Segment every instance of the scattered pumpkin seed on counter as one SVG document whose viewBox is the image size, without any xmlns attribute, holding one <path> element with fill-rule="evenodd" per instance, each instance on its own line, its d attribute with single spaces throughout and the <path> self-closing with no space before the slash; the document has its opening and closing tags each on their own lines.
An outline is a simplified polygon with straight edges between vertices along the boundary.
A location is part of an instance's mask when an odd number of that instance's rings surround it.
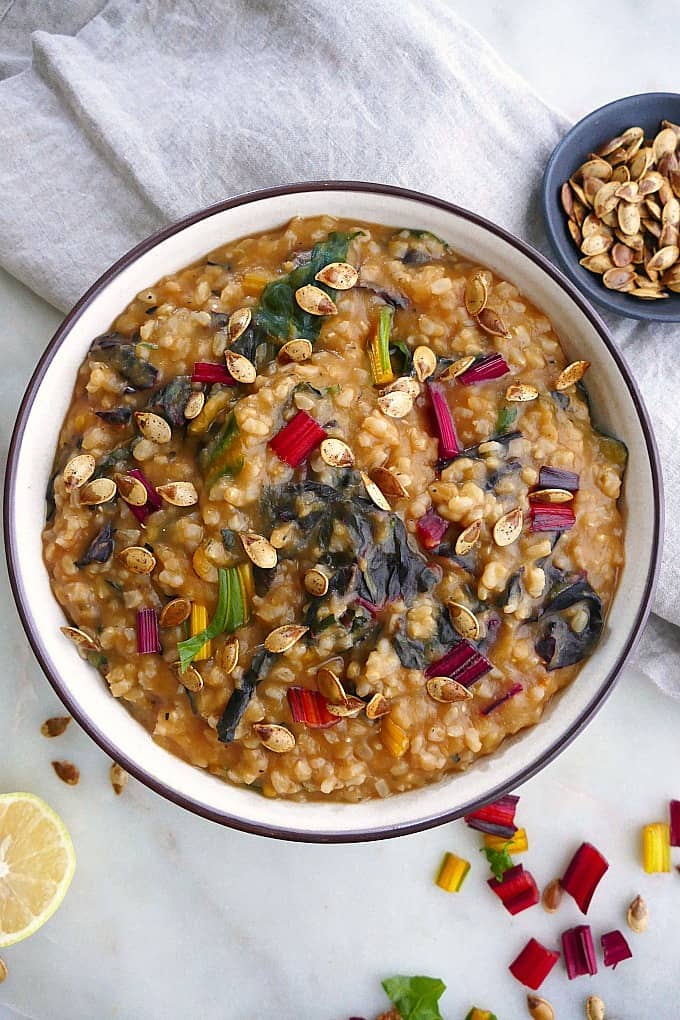
<svg viewBox="0 0 680 1020">
<path fill-rule="evenodd" d="M 56 450 L 43 549 L 54 593 L 68 616 L 62 632 L 161 746 L 219 777 L 275 797 L 356 801 L 411 790 L 465 769 L 520 729 L 537 723 L 553 695 L 569 683 L 600 637 L 623 561 L 623 522 L 617 505 L 627 457 L 625 446 L 592 425 L 587 396 L 588 361 L 567 359 L 549 320 L 507 281 L 461 256 L 430 232 L 321 218 L 295 219 L 279 230 L 234 241 L 153 285 L 153 308 L 143 292 L 121 311 L 105 335 L 91 339 Z M 609 206 L 613 244 L 590 240 L 591 259 L 611 258 L 635 222 L 632 187 L 617 195 L 594 184 L 616 168 L 600 156 L 586 174 L 589 201 Z M 658 224 L 669 233 L 676 214 L 660 203 Z M 650 218 L 662 185 L 648 192 Z"/>
<path fill-rule="evenodd" d="M 645 138 L 642 127 L 632 126 L 603 145 L 584 162 L 561 188 L 561 201 L 570 235 L 582 255 L 580 265 L 603 278 L 604 287 L 629 294 L 641 300 L 657 300 L 669 297 L 669 291 L 680 293 L 680 127 L 664 119 L 655 138 Z"/>
</svg>

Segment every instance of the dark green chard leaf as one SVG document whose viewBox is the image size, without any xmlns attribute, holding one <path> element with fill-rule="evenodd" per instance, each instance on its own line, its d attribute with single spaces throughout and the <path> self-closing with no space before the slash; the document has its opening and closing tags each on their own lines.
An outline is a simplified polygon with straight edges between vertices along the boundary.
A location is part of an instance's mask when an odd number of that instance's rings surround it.
<svg viewBox="0 0 680 1020">
<path fill-rule="evenodd" d="M 46 510 L 46 523 L 49 523 L 53 519 L 56 509 L 56 505 L 54 491 L 55 482 L 60 473 L 59 470 L 51 475 L 48 481 L 45 494 Z"/>
<path fill-rule="evenodd" d="M 439 1000 L 446 989 L 446 985 L 439 979 L 422 976 L 407 977 L 403 976 L 396 976 L 382 981 L 383 988 L 390 999 L 394 1004 L 403 1020 L 442 1020 L 438 1005 Z"/>
<path fill-rule="evenodd" d="M 399 340 L 391 339 L 389 350 L 391 360 L 395 363 L 394 366 L 397 370 L 397 374 L 402 375 L 406 374 L 410 372 L 413 358 L 412 352 L 405 342 Z"/>
<path fill-rule="evenodd" d="M 217 725 L 217 734 L 219 742 L 226 743 L 233 741 L 237 727 L 255 691 L 257 684 L 261 681 L 277 656 L 262 647 L 255 652 L 248 669 L 240 682 L 240 686 L 234 689 L 228 701 L 224 711 Z"/>
<path fill-rule="evenodd" d="M 113 449 L 98 462 L 93 478 L 99 478 L 111 471 L 120 471 L 122 465 L 130 460 L 132 456 L 132 450 L 137 440 L 134 440 L 128 443 L 123 444 Z"/>
<path fill-rule="evenodd" d="M 114 543 L 114 530 L 111 523 L 107 523 L 94 538 L 81 558 L 74 563 L 76 567 L 81 568 L 89 565 L 92 563 L 103 563 L 108 561 L 113 553 Z"/>
<path fill-rule="evenodd" d="M 589 655 L 599 639 L 603 628 L 603 615 L 601 599 L 585 579 L 567 580 L 552 591 L 538 621 L 538 637 L 535 643 L 536 651 L 546 664 L 546 669 L 550 671 L 578 663 Z M 572 610 L 577 607 L 585 610 L 588 618 L 585 626 L 577 632 L 572 629 L 570 619 L 564 615 L 566 610 Z"/>
<path fill-rule="evenodd" d="M 108 664 L 108 659 L 102 652 L 94 651 L 89 651 L 87 654 L 87 660 L 97 670 L 101 671 L 107 668 Z"/>
<path fill-rule="evenodd" d="M 500 434 L 506 433 L 515 422 L 518 413 L 516 408 L 503 407 L 499 410 L 496 426 L 496 432 Z"/>
<path fill-rule="evenodd" d="M 243 468 L 244 462 L 240 440 L 240 430 L 234 413 L 230 412 L 224 421 L 210 436 L 206 444 L 199 453 L 199 462 L 205 476 L 207 486 L 211 487 L 224 475 L 237 476 Z"/>
<path fill-rule="evenodd" d="M 283 343 L 293 338 L 304 338 L 314 341 L 318 337 L 323 319 L 305 312 L 299 307 L 295 299 L 295 293 L 300 287 L 310 284 L 320 287 L 332 296 L 336 292 L 314 280 L 316 274 L 329 263 L 346 260 L 350 241 L 361 232 L 352 233 L 332 232 L 325 241 L 315 245 L 309 260 L 288 274 L 273 281 L 264 288 L 253 318 L 255 330 L 265 337 L 269 336 Z"/>
<path fill-rule="evenodd" d="M 96 361 L 104 362 L 113 368 L 136 390 L 150 389 L 155 385 L 158 375 L 158 370 L 147 361 L 139 358 L 136 353 L 135 344 L 129 343 L 126 337 L 117 333 L 109 333 L 97 337 L 93 342 L 89 351 L 89 357 Z"/>
<path fill-rule="evenodd" d="M 495 878 L 500 881 L 506 871 L 511 869 L 514 865 L 512 858 L 507 850 L 508 843 L 500 850 L 487 847 L 480 848 L 480 852 L 485 854 L 491 870 Z"/>
<path fill-rule="evenodd" d="M 383 302 L 390 305 L 396 309 L 404 309 L 409 308 L 411 303 L 408 297 L 400 291 L 371 282 L 366 281 L 362 281 L 357 285 L 357 289 L 365 290 L 374 294 Z"/>
<path fill-rule="evenodd" d="M 123 406 L 108 410 L 104 410 L 95 412 L 96 415 L 107 424 L 114 426 L 125 426 L 129 424 L 131 420 L 133 411 L 132 407 Z"/>
<path fill-rule="evenodd" d="M 175 427 L 184 427 L 187 423 L 184 414 L 184 409 L 192 391 L 190 379 L 188 376 L 177 376 L 151 397 L 147 405 L 149 409 L 158 409 L 171 425 Z"/>
</svg>

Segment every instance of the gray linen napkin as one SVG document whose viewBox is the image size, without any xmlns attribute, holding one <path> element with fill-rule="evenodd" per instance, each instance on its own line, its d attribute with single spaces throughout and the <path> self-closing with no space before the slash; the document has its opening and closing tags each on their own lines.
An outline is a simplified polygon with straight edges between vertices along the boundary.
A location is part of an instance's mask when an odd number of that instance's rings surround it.
<svg viewBox="0 0 680 1020">
<path fill-rule="evenodd" d="M 537 192 L 544 164 L 568 124 L 499 59 L 489 46 L 439 0 L 359 0 L 322 5 L 311 0 L 108 0 L 77 0 L 67 3 L 18 0 L 0 22 L 0 178 L 0 264 L 57 307 L 65 310 L 111 262 L 148 234 L 191 211 L 242 192 L 286 182 L 328 178 L 380 181 L 423 190 L 476 210 L 545 250 Z M 641 386 L 654 421 L 664 466 L 667 498 L 666 552 L 655 609 L 639 654 L 639 665 L 666 691 L 680 698 L 680 565 L 672 557 L 680 536 L 680 447 L 675 403 L 680 392 L 680 376 L 669 327 L 647 326 L 612 318 L 609 323 Z M 29 27 L 46 27 L 32 35 L 32 60 L 28 59 L 25 36 Z"/>
</svg>

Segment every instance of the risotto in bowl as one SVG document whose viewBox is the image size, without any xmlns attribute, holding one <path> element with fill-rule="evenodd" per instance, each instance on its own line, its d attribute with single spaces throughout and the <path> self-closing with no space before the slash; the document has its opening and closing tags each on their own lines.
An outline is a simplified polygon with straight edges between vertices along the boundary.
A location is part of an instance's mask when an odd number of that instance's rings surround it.
<svg viewBox="0 0 680 1020">
<path fill-rule="evenodd" d="M 66 320 L 39 365 L 20 413 L 8 472 L 7 533 L 13 584 L 30 639 L 53 685 L 82 724 L 123 765 L 161 793 L 213 819 L 270 835 L 323 840 L 374 838 L 413 830 L 461 814 L 540 769 L 584 725 L 609 690 L 647 615 L 659 551 L 660 485 L 653 440 L 635 387 L 599 320 L 540 256 L 475 216 L 432 199 L 371 185 L 328 185 L 283 189 L 216 206 L 147 241 L 104 275 Z"/>
</svg>

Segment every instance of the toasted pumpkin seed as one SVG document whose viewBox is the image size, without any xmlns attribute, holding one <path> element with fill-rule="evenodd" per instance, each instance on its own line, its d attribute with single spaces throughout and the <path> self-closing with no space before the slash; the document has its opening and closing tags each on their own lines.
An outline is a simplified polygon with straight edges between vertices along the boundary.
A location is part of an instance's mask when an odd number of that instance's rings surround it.
<svg viewBox="0 0 680 1020">
<path fill-rule="evenodd" d="M 130 546 L 120 551 L 118 556 L 125 568 L 134 573 L 142 575 L 151 573 L 154 569 L 156 565 L 156 558 L 149 550 L 141 546 Z"/>
<path fill-rule="evenodd" d="M 462 637 L 472 641 L 477 640 L 480 634 L 480 628 L 478 619 L 467 607 L 460 603 L 453 601 L 448 603 L 449 613 L 452 625 L 458 634 Z"/>
<path fill-rule="evenodd" d="M 677 226 L 667 222 L 664 222 L 659 237 L 659 247 L 662 248 L 670 246 L 678 246 L 680 239 L 680 231 Z"/>
<path fill-rule="evenodd" d="M 648 287 L 634 287 L 627 292 L 627 293 L 642 300 L 655 300 L 665 298 L 669 296 L 666 292 L 653 290 Z"/>
<path fill-rule="evenodd" d="M 381 718 L 389 714 L 391 710 L 391 705 L 382 694 L 377 693 L 372 696 L 367 704 L 365 709 L 367 718 L 373 720 Z"/>
<path fill-rule="evenodd" d="M 476 359 L 474 355 L 470 355 L 459 358 L 450 365 L 444 371 L 438 378 L 442 381 L 450 381 L 456 378 L 470 368 Z"/>
<path fill-rule="evenodd" d="M 383 467 L 374 470 L 372 474 L 372 479 L 379 487 L 385 496 L 399 498 L 408 496 L 408 491 L 399 478 L 399 472 Z"/>
<path fill-rule="evenodd" d="M 612 167 L 607 161 L 600 157 L 596 157 L 589 160 L 582 165 L 577 172 L 582 178 L 591 177 L 597 178 L 605 181 L 609 181 L 612 175 Z"/>
<path fill-rule="evenodd" d="M 561 504 L 573 501 L 574 493 L 564 489 L 558 488 L 548 488 L 529 493 L 529 500 L 533 502 L 539 502 L 553 504 Z"/>
<path fill-rule="evenodd" d="M 189 600 L 181 596 L 170 601 L 161 609 L 158 622 L 160 627 L 168 628 L 178 626 L 184 622 L 189 618 L 191 611 L 191 604 Z"/>
<path fill-rule="evenodd" d="M 620 228 L 625 234 L 629 235 L 638 233 L 640 226 L 641 220 L 639 208 L 635 205 L 627 202 L 622 202 L 618 204 L 617 215 Z"/>
<path fill-rule="evenodd" d="M 319 288 L 312 285 L 306 285 L 295 292 L 295 298 L 297 303 L 302 310 L 312 315 L 325 316 L 337 313 L 337 307 L 333 301 L 326 292 Z"/>
<path fill-rule="evenodd" d="M 91 506 L 99 505 L 110 501 L 116 495 L 117 487 L 114 480 L 104 477 L 93 480 L 87 483 L 79 490 L 80 494 L 80 502 L 82 505 Z"/>
<path fill-rule="evenodd" d="M 254 565 L 263 569 L 273 569 L 277 564 L 278 560 L 277 551 L 265 537 L 253 532 L 247 532 L 239 535 L 242 544 L 245 552 Z"/>
<path fill-rule="evenodd" d="M 583 236 L 579 227 L 576 222 L 572 220 L 567 220 L 567 228 L 575 244 L 580 248 L 583 238 Z"/>
<path fill-rule="evenodd" d="M 584 376 L 591 362 L 583 360 L 573 362 L 566 366 L 559 375 L 555 384 L 555 389 L 559 391 L 565 390 L 574 385 Z"/>
<path fill-rule="evenodd" d="M 468 316 L 477 317 L 482 312 L 486 305 L 488 298 L 488 290 L 486 280 L 481 274 L 475 273 L 466 283 L 464 298 L 465 305 Z M 571 203 L 571 211 L 570 215 L 573 215 L 573 197 Z"/>
<path fill-rule="evenodd" d="M 647 905 L 644 899 L 639 895 L 634 898 L 628 908 L 627 915 L 627 924 L 632 931 L 639 934 L 643 932 L 647 929 L 649 921 L 649 913 Z"/>
<path fill-rule="evenodd" d="M 219 664 L 222 670 L 228 675 L 232 673 L 238 663 L 240 650 L 240 645 L 239 640 L 235 635 L 231 635 L 221 647 L 218 653 Z"/>
<path fill-rule="evenodd" d="M 587 1020 L 605 1020 L 606 1016 L 605 1003 L 599 996 L 592 995 L 588 997 L 586 1004 L 586 1016 Z"/>
<path fill-rule="evenodd" d="M 613 238 L 610 232 L 602 229 L 600 231 L 592 233 L 585 237 L 581 245 L 581 250 L 584 255 L 589 256 L 599 255 L 609 250 L 613 243 Z"/>
<path fill-rule="evenodd" d="M 329 579 L 326 573 L 320 567 L 314 567 L 305 572 L 303 579 L 305 590 L 310 594 L 316 597 L 322 597 L 328 592 L 329 584 Z"/>
<path fill-rule="evenodd" d="M 228 370 L 231 376 L 238 382 L 244 384 L 252 384 L 255 380 L 257 376 L 257 370 L 254 364 L 246 357 L 238 353 L 228 349 L 225 353 L 225 359 Z"/>
<path fill-rule="evenodd" d="M 58 778 L 68 785 L 78 785 L 80 778 L 80 771 L 74 764 L 68 761 L 52 761 L 51 764 Z"/>
<path fill-rule="evenodd" d="M 671 245 L 659 249 L 646 264 L 647 271 L 651 270 L 660 272 L 664 272 L 669 269 L 677 262 L 680 255 L 680 248 L 676 245 Z"/>
<path fill-rule="evenodd" d="M 287 728 L 278 724 L 258 723 L 253 725 L 253 730 L 260 740 L 263 746 L 275 753 L 285 753 L 293 750 L 296 744 L 296 740 L 294 734 Z"/>
<path fill-rule="evenodd" d="M 129 775 L 119 764 L 114 762 L 110 765 L 109 775 L 110 782 L 116 796 L 121 796 L 129 780 Z"/>
<path fill-rule="evenodd" d="M 196 391 L 191 393 L 184 408 L 184 416 L 186 420 L 192 420 L 198 417 L 203 409 L 205 402 L 205 394 L 201 391 Z"/>
<path fill-rule="evenodd" d="M 354 455 L 350 447 L 344 441 L 334 437 L 331 437 L 323 440 L 320 446 L 320 452 L 322 460 L 329 466 L 336 467 L 351 467 L 354 463 Z"/>
<path fill-rule="evenodd" d="M 639 194 L 639 187 L 636 181 L 628 181 L 621 184 L 615 193 L 617 197 L 622 199 L 626 202 L 631 203 L 637 203 L 642 201 L 642 198 Z"/>
<path fill-rule="evenodd" d="M 611 179 L 620 183 L 624 183 L 630 180 L 630 172 L 627 166 L 622 164 L 618 166 L 613 170 Z"/>
<path fill-rule="evenodd" d="M 301 363 L 309 359 L 313 352 L 313 345 L 308 339 L 300 338 L 287 341 L 278 351 L 278 360 L 284 363 L 287 362 Z"/>
<path fill-rule="evenodd" d="M 655 137 L 653 143 L 654 160 L 658 163 L 665 155 L 674 153 L 678 140 L 673 129 L 669 128 L 663 128 Z"/>
<path fill-rule="evenodd" d="M 574 215 L 574 202 L 573 193 L 569 184 L 569 182 L 564 182 L 561 188 L 560 195 L 561 203 L 564 211 L 570 220 Z M 477 312 L 473 314 L 478 314 Z"/>
<path fill-rule="evenodd" d="M 274 629 L 268 634 L 264 641 L 264 645 L 267 650 L 273 653 L 283 653 L 287 651 L 291 648 L 308 632 L 309 628 L 304 626 L 292 624 L 287 624 Z"/>
<path fill-rule="evenodd" d="M 409 394 L 414 401 L 420 395 L 421 389 L 419 382 L 413 377 L 402 376 L 398 378 L 392 383 L 381 391 L 383 396 L 395 392 L 403 392 Z"/>
<path fill-rule="evenodd" d="M 624 292 L 632 288 L 634 281 L 634 269 L 630 266 L 620 268 L 614 268 L 603 274 L 603 282 L 605 286 L 610 289 Z"/>
<path fill-rule="evenodd" d="M 481 534 L 482 524 L 481 519 L 475 521 L 464 529 L 458 536 L 455 545 L 455 555 L 464 556 L 478 543 Z"/>
<path fill-rule="evenodd" d="M 383 510 L 390 511 L 391 507 L 378 485 L 370 479 L 368 475 L 363 472 L 359 472 L 369 497 L 376 506 Z"/>
<path fill-rule="evenodd" d="M 191 482 L 181 481 L 176 481 L 161 485 L 156 487 L 156 491 L 165 501 L 174 506 L 183 507 L 195 505 L 198 501 L 198 494 L 194 486 Z"/>
<path fill-rule="evenodd" d="M 507 546 L 515 542 L 519 537 L 522 531 L 523 525 L 523 516 L 521 508 L 518 507 L 501 516 L 495 524 L 493 530 L 493 537 L 496 544 L 501 547 Z"/>
<path fill-rule="evenodd" d="M 180 684 L 187 690 L 193 693 L 198 693 L 203 689 L 204 683 L 202 676 L 194 666 L 190 665 L 182 672 L 180 662 L 175 662 L 173 666 Z"/>
<path fill-rule="evenodd" d="M 527 994 L 527 1007 L 531 1020 L 555 1020 L 555 1013 L 551 1004 L 543 998 L 532 994 Z"/>
<path fill-rule="evenodd" d="M 609 269 L 613 268 L 613 263 L 609 255 L 605 253 L 600 255 L 586 257 L 579 260 L 581 265 L 594 273 L 601 274 L 605 272 Z"/>
<path fill-rule="evenodd" d="M 432 349 L 424 345 L 416 347 L 413 356 L 413 367 L 418 380 L 422 382 L 432 376 L 436 369 L 437 365 L 437 359 Z"/>
<path fill-rule="evenodd" d="M 580 183 L 573 177 L 570 177 L 569 183 L 578 200 L 587 207 L 590 205 L 588 200 Z"/>
<path fill-rule="evenodd" d="M 135 506 L 144 506 L 148 499 L 148 494 L 146 489 L 140 480 L 132 476 L 123 474 L 116 474 L 114 477 L 119 492 L 123 500 L 130 505 Z"/>
<path fill-rule="evenodd" d="M 426 684 L 426 688 L 427 692 L 432 699 L 441 703 L 452 703 L 472 699 L 473 695 L 471 691 L 456 681 L 448 677 L 443 676 L 430 678 Z"/>
<path fill-rule="evenodd" d="M 165 419 L 158 415 L 150 412 L 141 412 L 137 411 L 134 415 L 137 426 L 141 434 L 150 441 L 157 444 L 163 444 L 169 442 L 172 437 L 171 427 Z"/>
<path fill-rule="evenodd" d="M 62 474 L 65 487 L 68 491 L 80 488 L 90 479 L 96 468 L 96 462 L 94 457 L 89 454 L 79 454 L 67 463 Z"/>
<path fill-rule="evenodd" d="M 631 179 L 638 180 L 643 177 L 653 160 L 653 152 L 650 147 L 640 148 L 631 161 L 629 169 Z"/>
<path fill-rule="evenodd" d="M 328 702 L 335 703 L 341 703 L 347 701 L 347 695 L 339 678 L 333 670 L 325 666 L 319 669 L 316 674 L 316 681 L 317 689 Z"/>
<path fill-rule="evenodd" d="M 616 193 L 620 184 L 616 181 L 609 181 L 600 188 L 594 198 L 593 205 L 594 210 L 597 216 L 601 218 L 608 213 L 614 210 L 620 201 Z"/>
<path fill-rule="evenodd" d="M 354 718 L 360 714 L 365 708 L 365 704 L 363 700 L 354 696 L 347 696 L 345 701 L 337 704 L 329 702 L 326 703 L 326 708 L 330 715 L 342 718 Z"/>
<path fill-rule="evenodd" d="M 0 983 L 4 982 L 9 974 L 8 969 L 5 961 L 0 958 Z"/>
<path fill-rule="evenodd" d="M 584 238 L 588 237 L 594 234 L 602 232 L 602 221 L 593 213 L 589 213 L 587 217 L 584 220 L 582 226 L 582 233 Z"/>
<path fill-rule="evenodd" d="M 394 418 L 403 418 L 413 409 L 413 399 L 408 392 L 397 390 L 393 390 L 378 397 L 377 402 L 380 409 L 386 416 Z"/>
<path fill-rule="evenodd" d="M 62 716 L 60 717 L 52 717 L 46 720 L 41 726 L 41 733 L 44 737 L 53 738 L 60 736 L 64 733 L 71 721 L 71 716 Z"/>
<path fill-rule="evenodd" d="M 507 387 L 505 395 L 506 400 L 510 402 L 528 402 L 537 399 L 539 392 L 535 385 L 518 383 Z"/>
<path fill-rule="evenodd" d="M 592 204 L 595 196 L 602 186 L 604 185 L 605 181 L 599 178 L 592 176 L 584 177 L 583 184 L 583 191 L 588 201 Z M 610 173 L 612 172 L 609 166 Z"/>
<path fill-rule="evenodd" d="M 615 267 L 622 268 L 630 264 L 633 260 L 633 256 L 634 254 L 631 248 L 621 242 L 617 242 L 611 249 L 611 258 Z"/>
<path fill-rule="evenodd" d="M 639 194 L 645 197 L 660 190 L 664 183 L 664 178 L 658 171 L 652 170 L 648 170 L 644 175 L 639 182 Z"/>
<path fill-rule="evenodd" d="M 508 339 L 511 339 L 511 334 L 501 317 L 495 310 L 487 306 L 483 308 L 476 318 L 477 323 L 483 330 L 491 335 L 498 336 Z"/>
<path fill-rule="evenodd" d="M 229 344 L 233 344 L 246 330 L 250 325 L 252 318 L 252 312 L 250 307 L 243 307 L 234 311 L 229 318 L 227 328 L 227 336 Z"/>
<path fill-rule="evenodd" d="M 328 264 L 319 271 L 314 278 L 318 281 L 325 284 L 336 290 L 344 291 L 353 288 L 356 284 L 358 280 L 358 273 L 354 266 L 345 262 L 334 262 Z"/>
<path fill-rule="evenodd" d="M 564 891 L 560 878 L 555 878 L 548 883 L 543 891 L 541 899 L 542 905 L 545 911 L 552 914 L 558 910 L 562 902 Z"/>
</svg>

